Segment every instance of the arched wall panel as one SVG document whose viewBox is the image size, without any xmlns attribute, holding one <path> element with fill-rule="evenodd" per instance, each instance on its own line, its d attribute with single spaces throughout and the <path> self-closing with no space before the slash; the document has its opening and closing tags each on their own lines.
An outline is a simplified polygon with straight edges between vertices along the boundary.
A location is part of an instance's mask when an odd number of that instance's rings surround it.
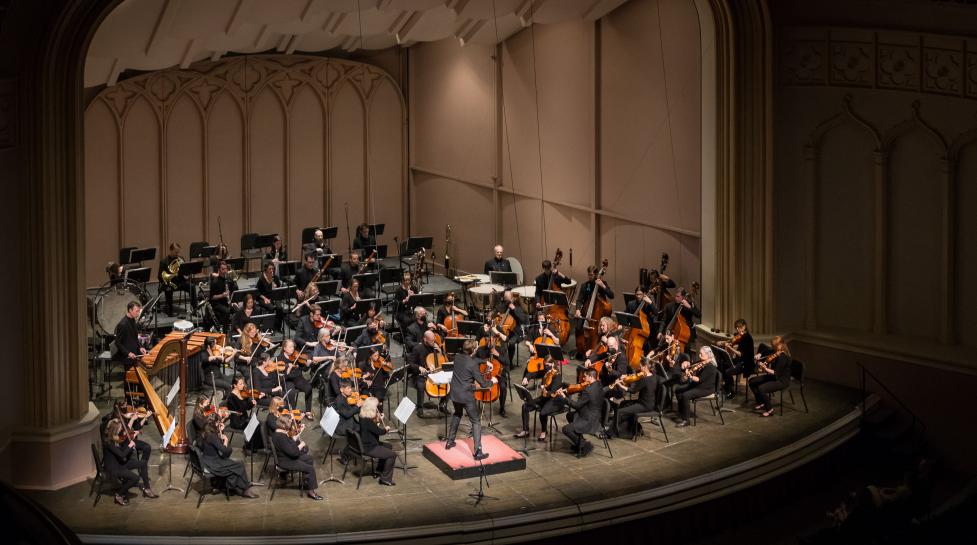
<svg viewBox="0 0 977 545">
<path fill-rule="evenodd" d="M 349 201 L 351 225 L 367 220 L 366 153 L 368 124 L 370 145 L 374 147 L 369 176 L 376 188 L 374 221 L 387 223 L 382 243 L 403 236 L 406 182 L 404 121 L 407 115 L 398 84 L 376 66 L 323 57 L 256 55 L 195 64 L 188 70 L 171 69 L 134 77 L 103 90 L 86 109 L 86 273 L 87 286 L 103 284 L 105 263 L 116 258 L 119 245 L 163 247 L 172 241 L 183 243 L 185 258 L 191 242 L 202 240 L 217 244 L 219 216 L 224 239 L 233 255 L 240 255 L 240 237 L 245 231 L 282 234 L 293 258 L 299 255 L 301 228 L 314 225 L 344 225 L 343 203 Z M 334 244 L 338 250 L 346 247 L 345 228 Z M 112 126 L 117 118 L 123 127 L 121 143 Z M 327 116 L 322 106 L 327 99 L 333 106 Z"/>
<path fill-rule="evenodd" d="M 977 285 L 974 281 L 977 276 L 977 232 L 977 214 L 973 214 L 977 207 L 977 143 L 972 143 L 965 148 L 960 156 L 956 180 L 957 232 L 955 233 L 957 253 L 956 258 L 957 267 L 956 286 L 957 291 L 955 299 L 961 303 L 956 306 L 955 321 L 957 325 L 956 337 L 960 344 L 977 349 L 977 315 L 974 311 L 973 302 L 977 301 Z"/>
</svg>

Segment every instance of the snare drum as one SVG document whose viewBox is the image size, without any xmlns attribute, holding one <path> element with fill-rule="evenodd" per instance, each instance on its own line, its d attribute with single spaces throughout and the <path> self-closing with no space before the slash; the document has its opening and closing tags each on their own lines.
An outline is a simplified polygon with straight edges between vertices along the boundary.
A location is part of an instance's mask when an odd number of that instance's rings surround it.
<svg viewBox="0 0 977 545">
<path fill-rule="evenodd" d="M 173 325 L 173 330 L 178 332 L 187 333 L 193 330 L 194 326 L 192 322 L 185 320 L 176 320 Z"/>
<path fill-rule="evenodd" d="M 502 293 L 505 287 L 494 284 L 482 284 L 469 289 L 474 305 L 479 308 L 492 308 L 496 300 L 496 293 Z"/>
</svg>

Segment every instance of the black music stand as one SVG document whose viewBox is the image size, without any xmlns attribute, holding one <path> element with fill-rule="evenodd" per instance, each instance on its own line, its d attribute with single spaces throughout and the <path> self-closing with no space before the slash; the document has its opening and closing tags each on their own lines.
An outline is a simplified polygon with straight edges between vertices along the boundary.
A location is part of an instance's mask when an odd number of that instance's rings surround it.
<svg viewBox="0 0 977 545">
<path fill-rule="evenodd" d="M 244 257 L 238 257 L 236 258 L 230 258 L 225 260 L 228 266 L 229 270 L 241 271 L 245 268 L 246 258 Z"/>
<path fill-rule="evenodd" d="M 277 232 L 272 234 L 268 234 L 260 235 L 255 239 L 255 248 L 257 249 L 269 247 L 273 246 L 275 239 L 279 236 Z"/>
<path fill-rule="evenodd" d="M 563 291 L 551 290 L 545 290 L 542 292 L 543 296 L 543 304 L 550 305 L 554 304 L 569 307 L 569 301 L 567 295 Z"/>
<path fill-rule="evenodd" d="M 366 362 L 370 357 L 374 351 L 380 351 L 384 344 L 371 344 L 357 347 L 355 358 L 357 364 Z"/>
<path fill-rule="evenodd" d="M 230 304 L 239 304 L 243 306 L 244 301 L 247 295 L 251 294 L 256 300 L 258 296 L 258 292 L 256 288 L 250 288 L 248 289 L 240 289 L 232 293 Z"/>
<path fill-rule="evenodd" d="M 320 230 L 322 228 L 312 226 L 314 227 L 306 227 L 302 229 L 301 236 L 301 244 L 310 244 L 314 242 L 314 234 L 316 230 Z"/>
<path fill-rule="evenodd" d="M 331 257 L 332 259 L 329 265 L 329 267 L 325 272 L 336 269 L 339 269 L 342 263 L 343 258 L 342 254 L 331 253 L 329 254 L 324 254 L 317 256 L 316 261 L 316 265 L 321 269 L 327 260 Z"/>
<path fill-rule="evenodd" d="M 360 289 L 362 292 L 365 289 L 375 290 L 375 286 L 379 278 L 379 273 L 365 273 L 363 274 L 354 274 L 352 279 L 356 279 L 359 283 Z"/>
<path fill-rule="evenodd" d="M 353 343 L 358 338 L 362 331 L 366 330 L 367 326 L 365 325 L 360 325 L 347 328 L 343 330 L 344 337 L 343 341 L 348 345 Z"/>
<path fill-rule="evenodd" d="M 332 226 L 324 228 L 320 228 L 323 233 L 323 239 L 328 241 L 337 237 L 338 233 L 338 226 Z M 313 241 L 314 239 L 314 229 L 313 231 Z"/>
<path fill-rule="evenodd" d="M 297 288 L 296 286 L 283 286 L 276 288 L 272 288 L 269 299 L 272 301 L 285 301 L 296 297 L 295 293 Z"/>
<path fill-rule="evenodd" d="M 286 277 L 294 277 L 301 265 L 301 261 L 297 260 L 291 260 L 289 261 L 284 261 L 279 263 L 278 268 L 278 275 L 283 278 Z"/>
<path fill-rule="evenodd" d="M 448 337 L 444 339 L 445 345 L 445 352 L 448 354 L 456 354 L 462 351 L 464 342 L 469 339 L 462 337 Z"/>
<path fill-rule="evenodd" d="M 614 315 L 618 322 L 620 324 L 626 327 L 635 328 L 641 329 L 641 324 L 639 316 L 625 312 L 615 311 Z"/>
<path fill-rule="evenodd" d="M 157 255 L 157 250 L 154 246 L 150 248 L 136 249 L 131 250 L 128 263 L 141 263 L 145 261 L 154 261 Z"/>
<path fill-rule="evenodd" d="M 514 387 L 516 392 L 524 404 L 532 404 L 535 406 L 532 393 L 525 387 L 520 384 L 516 384 Z M 529 434 L 529 430 L 524 430 L 525 434 L 522 449 L 515 449 L 516 452 L 520 452 L 527 457 L 529 456 L 529 451 L 536 450 L 535 446 L 530 446 L 528 442 Z M 541 407 L 536 406 L 534 412 L 538 413 Z"/>
<path fill-rule="evenodd" d="M 551 356 L 554 362 L 561 362 L 564 360 L 565 356 L 562 349 L 559 345 L 541 344 L 535 344 L 534 347 L 538 356 L 544 359 L 548 356 Z"/>
<path fill-rule="evenodd" d="M 215 246 L 211 246 L 207 241 L 192 242 L 190 245 L 189 255 L 190 259 L 199 259 L 208 258 L 213 254 Z"/>
<path fill-rule="evenodd" d="M 635 300 L 636 296 L 632 293 L 624 293 L 623 296 L 625 307 L 629 306 L 631 302 Z"/>
<path fill-rule="evenodd" d="M 357 301 L 354 307 L 354 312 L 360 315 L 365 314 L 370 308 L 374 308 L 375 310 L 379 311 L 380 305 L 380 298 L 372 298 L 370 299 L 361 299 Z"/>
<path fill-rule="evenodd" d="M 376 238 L 375 237 L 379 235 L 383 235 L 385 230 L 385 224 L 380 223 L 378 224 L 372 224 L 368 225 L 368 236 Z"/>
<path fill-rule="evenodd" d="M 320 306 L 323 315 L 331 317 L 339 317 L 341 302 L 339 299 L 327 299 L 325 300 L 320 300 L 315 303 Z"/>
<path fill-rule="evenodd" d="M 316 282 L 316 285 L 319 290 L 320 297 L 327 296 L 337 296 L 339 292 L 341 281 L 337 280 L 328 280 L 326 281 L 322 281 Z"/>
<path fill-rule="evenodd" d="M 249 321 L 257 326 L 259 331 L 270 331 L 273 329 L 275 321 L 275 314 L 269 313 L 270 314 L 252 315 Z M 274 343 L 269 349 L 275 347 Z M 270 339 L 268 339 L 270 343 Z"/>
<path fill-rule="evenodd" d="M 418 306 L 426 308 L 434 306 L 435 295 L 427 293 L 428 294 L 415 294 L 409 297 L 406 304 L 411 311 Z"/>
<path fill-rule="evenodd" d="M 125 265 L 133 263 L 131 255 L 135 251 L 139 249 L 136 247 L 124 247 L 119 250 L 119 265 Z"/>
<path fill-rule="evenodd" d="M 365 252 L 365 256 L 368 256 L 374 249 L 377 252 L 375 258 L 378 260 L 386 259 L 388 256 L 388 245 L 384 244 L 381 245 L 377 244 L 369 245 L 362 247 Z"/>
<path fill-rule="evenodd" d="M 508 289 L 517 285 L 517 274 L 514 272 L 490 271 L 490 282 L 494 284 L 505 286 Z"/>
<path fill-rule="evenodd" d="M 408 257 L 417 253 L 422 249 L 429 250 L 433 249 L 433 237 L 427 236 L 419 236 L 417 237 L 410 237 L 406 243 L 405 249 Z"/>
<path fill-rule="evenodd" d="M 151 269 L 148 267 L 141 267 L 139 268 L 129 269 L 125 271 L 125 279 L 131 282 L 141 284 L 145 284 L 149 282 Z"/>
<path fill-rule="evenodd" d="M 484 325 L 482 322 L 466 320 L 458 320 L 457 323 L 459 333 L 468 337 L 478 337 L 483 330 Z"/>
</svg>

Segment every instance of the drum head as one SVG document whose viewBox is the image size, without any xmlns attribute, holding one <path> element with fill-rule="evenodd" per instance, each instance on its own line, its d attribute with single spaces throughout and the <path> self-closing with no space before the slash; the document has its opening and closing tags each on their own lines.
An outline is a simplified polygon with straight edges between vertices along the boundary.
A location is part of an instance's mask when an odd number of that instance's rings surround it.
<svg viewBox="0 0 977 545">
<path fill-rule="evenodd" d="M 193 330 L 194 326 L 192 322 L 185 320 L 176 320 L 173 325 L 173 330 L 185 333 Z"/>
<path fill-rule="evenodd" d="M 145 290 L 136 284 L 129 282 L 124 282 L 113 286 L 106 286 L 100 289 L 95 298 L 95 323 L 100 334 L 104 335 L 114 335 L 115 328 L 126 314 L 128 303 L 137 302 L 144 306 L 148 299 L 148 295 Z"/>
<path fill-rule="evenodd" d="M 470 276 L 475 277 L 476 281 L 480 284 L 489 284 L 491 280 L 490 275 L 477 273 Z"/>
<path fill-rule="evenodd" d="M 530 285 L 528 286 L 522 286 L 511 289 L 515 293 L 516 293 L 525 298 L 535 298 L 535 285 Z"/>
</svg>

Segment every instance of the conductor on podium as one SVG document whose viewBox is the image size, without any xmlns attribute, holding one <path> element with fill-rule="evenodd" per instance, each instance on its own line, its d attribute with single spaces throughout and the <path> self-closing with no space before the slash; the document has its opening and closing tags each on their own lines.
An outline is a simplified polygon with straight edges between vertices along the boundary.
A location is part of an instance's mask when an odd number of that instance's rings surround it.
<svg viewBox="0 0 977 545">
<path fill-rule="evenodd" d="M 493 383 L 497 382 L 497 378 L 485 379 L 479 369 L 479 363 L 473 357 L 478 347 L 477 341 L 469 339 L 464 342 L 462 352 L 455 356 L 453 373 L 450 385 L 449 397 L 453 404 L 454 410 L 446 440 L 445 449 L 449 449 L 455 446 L 455 438 L 463 411 L 467 413 L 471 426 L 474 445 L 474 460 L 482 460 L 489 456 L 481 451 L 481 438 L 480 411 L 473 394 L 476 382 L 483 388 L 490 388 Z"/>
</svg>

